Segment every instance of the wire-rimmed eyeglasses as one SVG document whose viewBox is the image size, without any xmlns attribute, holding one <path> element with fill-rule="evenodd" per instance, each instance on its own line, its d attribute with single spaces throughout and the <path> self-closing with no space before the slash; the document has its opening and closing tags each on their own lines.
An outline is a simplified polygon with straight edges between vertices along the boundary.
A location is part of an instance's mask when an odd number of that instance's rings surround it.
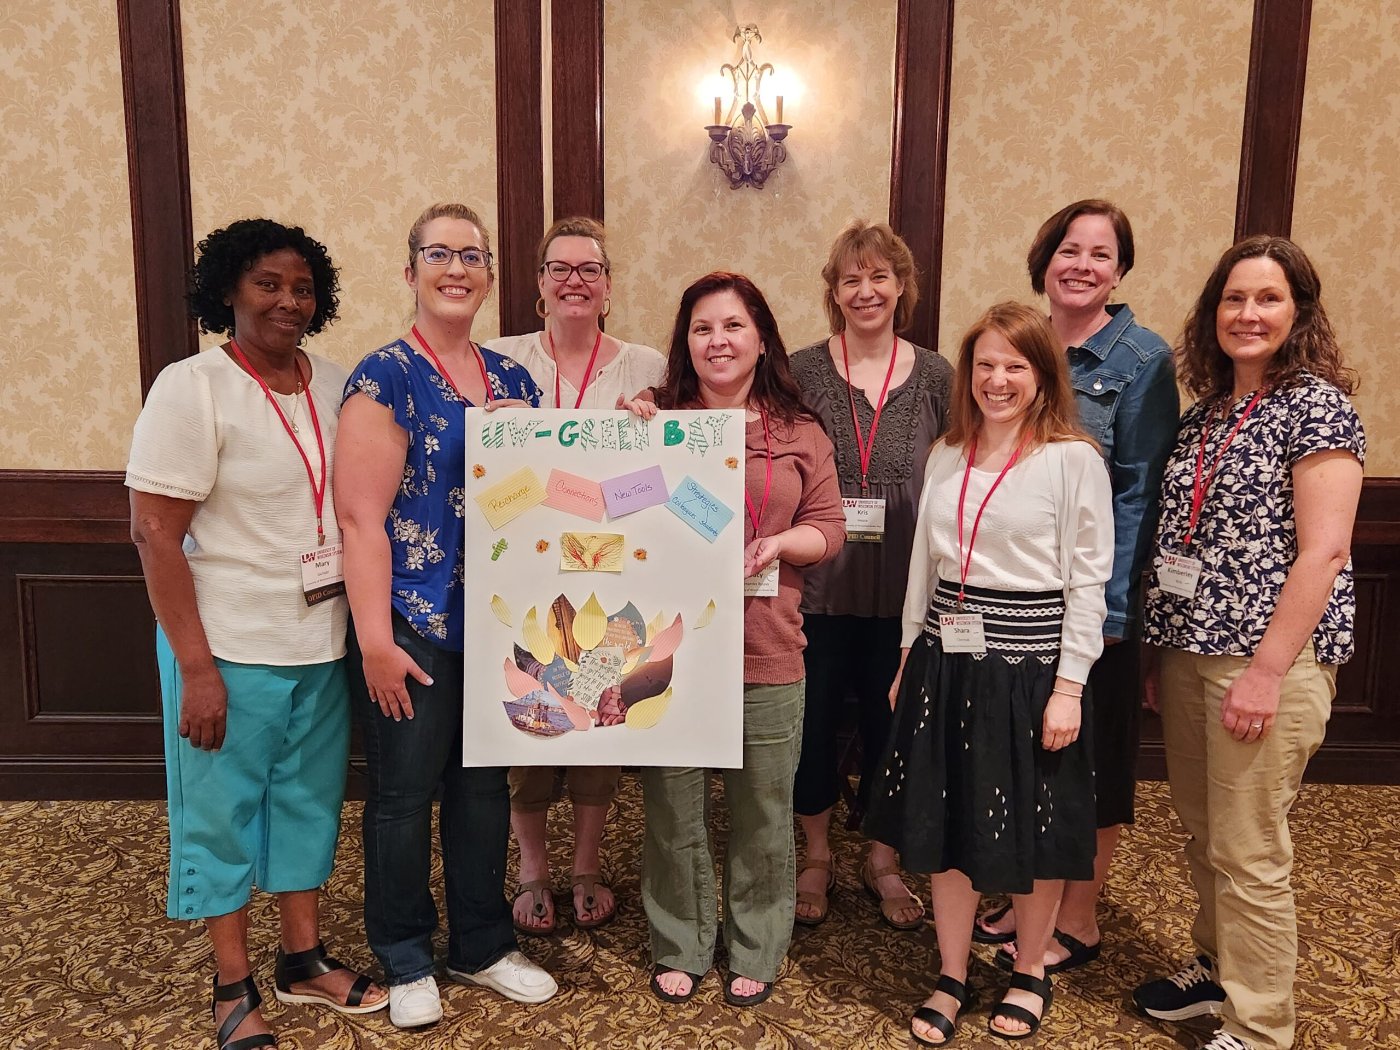
<svg viewBox="0 0 1400 1050">
<path fill-rule="evenodd" d="M 491 265 L 493 257 L 489 250 L 473 247 L 453 249 L 437 244 L 424 246 L 418 249 L 425 263 L 435 266 L 447 266 L 455 255 L 459 257 L 463 265 L 468 268 L 485 268 Z"/>
<path fill-rule="evenodd" d="M 564 283 L 572 276 L 575 272 L 583 282 L 590 284 L 595 283 L 607 272 L 607 268 L 601 263 L 589 261 L 575 266 L 562 261 L 550 261 L 543 264 L 540 268 L 540 273 L 547 273 L 554 280 L 559 283 Z"/>
</svg>

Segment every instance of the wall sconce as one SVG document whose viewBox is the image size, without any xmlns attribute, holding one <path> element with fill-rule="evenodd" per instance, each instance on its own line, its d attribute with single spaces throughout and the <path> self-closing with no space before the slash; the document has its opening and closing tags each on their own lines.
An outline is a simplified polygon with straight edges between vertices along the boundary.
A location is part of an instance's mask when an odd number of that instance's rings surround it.
<svg viewBox="0 0 1400 1050">
<path fill-rule="evenodd" d="M 762 190 L 767 179 L 786 158 L 785 139 L 791 127 L 783 122 L 783 95 L 775 96 L 775 122 L 769 122 L 760 95 L 764 75 L 775 73 L 771 63 L 757 64 L 752 57 L 752 44 L 762 40 L 756 25 L 751 23 L 737 27 L 732 39 L 742 44 L 739 64 L 724 63 L 719 73 L 728 76 L 734 90 L 726 113 L 720 95 L 714 98 L 714 123 L 706 128 L 711 140 L 709 159 L 721 168 L 735 190 L 746 184 Z"/>
</svg>

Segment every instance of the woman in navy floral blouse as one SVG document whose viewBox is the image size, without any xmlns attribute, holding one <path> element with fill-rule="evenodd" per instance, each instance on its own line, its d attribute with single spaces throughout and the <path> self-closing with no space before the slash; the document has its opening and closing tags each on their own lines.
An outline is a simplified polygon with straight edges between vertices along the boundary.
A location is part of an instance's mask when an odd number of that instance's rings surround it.
<svg viewBox="0 0 1400 1050">
<path fill-rule="evenodd" d="M 352 707 L 362 721 L 369 780 L 364 819 L 366 932 L 390 985 L 390 1020 L 400 1028 L 429 1024 L 442 1017 L 431 945 L 438 917 L 429 886 L 432 803 L 439 786 L 448 919 L 447 975 L 454 980 L 488 987 L 520 1002 L 543 1002 L 557 991 L 554 979 L 520 953 L 503 889 L 510 817 L 506 768 L 462 768 L 465 408 L 539 404 L 540 390 L 523 366 L 472 341 L 472 323 L 494 280 L 488 237 L 476 213 L 462 204 L 438 204 L 423 212 L 409 234 L 405 279 L 415 294 L 415 317 L 408 334 L 371 353 L 354 369 L 345 390 L 337 452 L 344 478 L 334 496 L 344 535 L 345 580 L 353 619 L 349 648 Z"/>
<path fill-rule="evenodd" d="M 1179 376 L 1197 402 L 1183 415 L 1179 437 L 1164 477 L 1158 540 L 1146 602 L 1145 640 L 1157 648 L 1149 670 L 1148 703 L 1160 708 L 1173 801 L 1189 837 L 1185 854 L 1200 903 L 1192 933 L 1196 956 L 1177 974 L 1141 985 L 1133 995 L 1139 1009 L 1164 1020 L 1220 1013 L 1223 1022 L 1208 1050 L 1283 1050 L 1293 1043 L 1297 947 L 1288 816 L 1307 762 L 1321 744 L 1335 691 L 1336 667 L 1352 656 L 1355 597 L 1348 550 L 1363 476 L 1364 433 L 1348 396 L 1355 388 L 1320 300 L 1320 279 L 1301 249 L 1284 238 L 1257 236 L 1233 245 L 1218 262 L 1188 320 L 1179 355 Z"/>
</svg>

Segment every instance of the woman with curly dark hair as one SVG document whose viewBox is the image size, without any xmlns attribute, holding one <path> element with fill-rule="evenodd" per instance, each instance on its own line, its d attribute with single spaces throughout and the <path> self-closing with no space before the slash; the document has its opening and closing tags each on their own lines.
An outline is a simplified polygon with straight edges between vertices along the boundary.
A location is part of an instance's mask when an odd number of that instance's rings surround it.
<svg viewBox="0 0 1400 1050">
<path fill-rule="evenodd" d="M 1323 740 L 1339 665 L 1353 656 L 1356 603 L 1349 549 L 1363 475 L 1365 433 L 1348 396 L 1355 388 L 1320 300 L 1320 278 L 1300 247 L 1283 238 L 1256 235 L 1227 250 L 1210 276 L 1186 324 L 1178 371 L 1196 402 L 1186 411 L 1163 481 L 1160 525 L 1146 601 L 1145 640 L 1152 645 L 1146 698 L 1161 713 L 1172 801 L 1190 837 L 1184 850 L 1200 903 L 1192 933 L 1194 956 L 1179 973 L 1138 986 L 1133 1001 L 1148 1015 L 1173 1021 L 1205 1014 L 1221 1014 L 1222 1024 L 1207 1050 L 1284 1050 L 1293 1044 L 1297 946 L 1288 819 L 1306 764 Z"/>
<path fill-rule="evenodd" d="M 337 316 L 337 273 L 324 247 L 298 228 L 256 218 L 235 222 L 199 242 L 189 306 L 202 331 L 229 335 L 227 343 L 166 367 L 155 380 L 135 428 L 125 483 L 131 491 L 131 525 L 158 625 L 156 647 L 162 687 L 171 857 L 167 911 L 172 920 L 204 920 L 216 956 L 212 1007 L 221 1050 L 248 1050 L 277 1043 L 260 1014 L 247 947 L 248 903 L 252 884 L 277 895 L 281 930 L 275 990 L 281 1002 L 321 1004 L 343 1013 L 369 1013 L 388 1005 L 385 990 L 327 956 L 319 935 L 318 891 L 331 872 L 344 790 L 350 721 L 344 661 L 347 609 L 340 574 L 340 537 L 330 493 L 343 368 L 300 349 L 301 341 Z"/>
<path fill-rule="evenodd" d="M 772 579 L 772 587 L 752 586 L 744 612 L 743 768 L 723 770 L 731 827 L 724 877 L 724 935 L 730 968 L 723 995 L 730 1004 L 749 1007 L 768 999 L 791 938 L 795 902 L 793 780 L 800 744 L 804 692 L 803 637 L 799 609 L 805 569 L 835 557 L 846 537 L 831 442 L 804 402 L 788 367 L 786 350 L 767 300 L 746 276 L 719 272 L 702 277 L 684 291 L 674 326 L 666 373 L 655 400 L 660 408 L 743 409 L 746 416 L 746 497 L 744 577 L 753 581 Z M 646 819 L 641 892 L 651 931 L 652 992 L 666 1002 L 691 999 L 712 963 L 718 922 L 713 861 L 706 828 L 708 779 L 704 769 L 647 767 L 642 774 Z M 648 415 L 653 406 L 628 405 Z"/>
</svg>

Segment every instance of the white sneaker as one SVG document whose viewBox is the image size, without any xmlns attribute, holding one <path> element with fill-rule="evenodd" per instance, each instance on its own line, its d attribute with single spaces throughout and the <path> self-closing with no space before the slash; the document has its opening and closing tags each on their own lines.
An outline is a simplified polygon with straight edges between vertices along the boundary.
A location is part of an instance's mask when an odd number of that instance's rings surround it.
<svg viewBox="0 0 1400 1050">
<path fill-rule="evenodd" d="M 1208 1043 L 1203 1046 L 1201 1050 L 1254 1050 L 1253 1045 L 1247 1041 L 1220 1029 Z"/>
<path fill-rule="evenodd" d="M 407 984 L 393 985 L 389 987 L 389 1013 L 391 1022 L 398 1028 L 412 1028 L 432 1024 L 442 1019 L 443 1011 L 437 985 L 433 976 L 429 975 Z"/>
<path fill-rule="evenodd" d="M 551 975 L 518 951 L 512 951 L 487 968 L 473 973 L 448 968 L 447 973 L 450 978 L 459 982 L 490 988 L 515 1001 L 528 1004 L 541 1003 L 553 997 L 558 992 L 558 985 Z"/>
</svg>

